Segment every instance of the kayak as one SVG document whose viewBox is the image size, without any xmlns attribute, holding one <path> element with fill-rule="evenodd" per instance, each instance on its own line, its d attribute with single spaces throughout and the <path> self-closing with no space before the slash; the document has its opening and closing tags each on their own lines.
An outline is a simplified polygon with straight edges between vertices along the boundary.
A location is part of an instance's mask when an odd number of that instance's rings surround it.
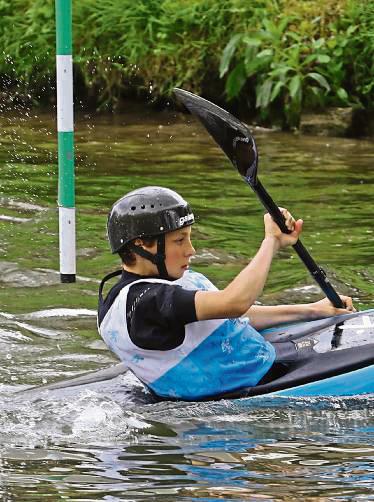
<svg viewBox="0 0 374 502">
<path fill-rule="evenodd" d="M 292 324 L 266 330 L 262 332 L 263 336 L 280 350 L 280 360 L 284 362 L 284 372 L 267 383 L 208 398 L 212 400 L 244 398 L 264 395 L 268 396 L 303 397 L 313 396 L 330 397 L 374 394 L 374 309 L 342 315 L 320 320 Z M 115 378 L 126 373 L 127 369 L 123 362 L 119 364 L 74 378 L 21 391 L 22 393 L 57 389 L 90 384 Z"/>
<path fill-rule="evenodd" d="M 287 347 L 286 354 L 280 354 L 280 360 L 284 362 L 284 371 L 273 379 L 266 383 L 220 396 L 222 398 L 237 398 L 266 395 L 292 397 L 323 396 L 327 397 L 340 396 L 348 396 L 374 393 L 374 309 L 342 315 L 320 320 L 293 324 L 263 331 L 263 336 L 278 347 Z M 287 355 L 291 346 L 293 355 Z"/>
</svg>

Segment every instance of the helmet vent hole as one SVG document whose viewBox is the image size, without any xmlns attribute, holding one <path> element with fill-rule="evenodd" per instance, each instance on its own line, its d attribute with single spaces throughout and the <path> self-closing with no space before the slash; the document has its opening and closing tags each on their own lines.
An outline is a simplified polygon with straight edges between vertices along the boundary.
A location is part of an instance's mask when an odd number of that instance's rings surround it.
<svg viewBox="0 0 374 502">
<path fill-rule="evenodd" d="M 131 210 L 134 210 L 132 211 L 136 210 L 136 206 L 131 206 Z"/>
<path fill-rule="evenodd" d="M 151 208 L 153 209 L 154 208 L 154 204 L 151 204 Z"/>
<path fill-rule="evenodd" d="M 145 209 L 145 205 L 143 205 L 142 204 L 141 209 Z"/>
</svg>

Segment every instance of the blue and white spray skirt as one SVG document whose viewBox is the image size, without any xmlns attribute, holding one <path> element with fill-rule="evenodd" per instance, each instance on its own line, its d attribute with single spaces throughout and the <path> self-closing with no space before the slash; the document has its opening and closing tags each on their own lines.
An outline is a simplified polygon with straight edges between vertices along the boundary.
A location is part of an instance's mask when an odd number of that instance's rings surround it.
<svg viewBox="0 0 374 502">
<path fill-rule="evenodd" d="M 129 368 L 138 378 L 158 396 L 166 398 L 191 400 L 204 399 L 256 385 L 271 367 L 275 359 L 275 351 L 272 345 L 251 326 L 247 318 L 233 319 L 218 319 L 193 322 L 185 326 L 185 338 L 180 346 L 166 351 L 141 349 L 132 342 L 127 329 L 126 314 L 127 295 L 130 287 L 138 282 L 170 283 L 164 279 L 148 279 L 133 282 L 122 289 L 105 316 L 99 328 L 100 333 L 107 345 Z M 216 290 L 215 286 L 203 275 L 192 271 L 187 271 L 182 278 L 171 283 L 192 290 Z"/>
</svg>

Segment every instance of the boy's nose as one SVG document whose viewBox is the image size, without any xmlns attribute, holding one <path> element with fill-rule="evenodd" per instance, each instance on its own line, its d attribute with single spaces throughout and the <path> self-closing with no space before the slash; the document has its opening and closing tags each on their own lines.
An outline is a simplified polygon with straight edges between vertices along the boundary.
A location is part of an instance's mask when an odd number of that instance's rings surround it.
<svg viewBox="0 0 374 502">
<path fill-rule="evenodd" d="M 189 243 L 190 245 L 188 251 L 188 256 L 194 256 L 196 253 L 196 251 L 191 242 Z"/>
</svg>

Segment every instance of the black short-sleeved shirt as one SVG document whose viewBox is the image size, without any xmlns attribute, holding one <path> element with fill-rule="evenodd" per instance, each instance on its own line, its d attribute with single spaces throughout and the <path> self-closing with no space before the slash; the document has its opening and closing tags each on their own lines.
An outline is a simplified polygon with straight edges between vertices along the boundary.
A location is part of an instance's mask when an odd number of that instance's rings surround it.
<svg viewBox="0 0 374 502">
<path fill-rule="evenodd" d="M 141 282 L 130 287 L 127 298 L 127 328 L 132 342 L 140 348 L 158 350 L 169 350 L 177 347 L 183 342 L 185 334 L 185 324 L 197 321 L 194 298 L 197 291 L 184 290 L 180 285 L 161 283 Z M 124 271 L 120 279 L 109 292 L 99 312 L 99 323 L 101 323 L 106 313 L 123 287 L 135 281 L 150 278 Z"/>
</svg>

